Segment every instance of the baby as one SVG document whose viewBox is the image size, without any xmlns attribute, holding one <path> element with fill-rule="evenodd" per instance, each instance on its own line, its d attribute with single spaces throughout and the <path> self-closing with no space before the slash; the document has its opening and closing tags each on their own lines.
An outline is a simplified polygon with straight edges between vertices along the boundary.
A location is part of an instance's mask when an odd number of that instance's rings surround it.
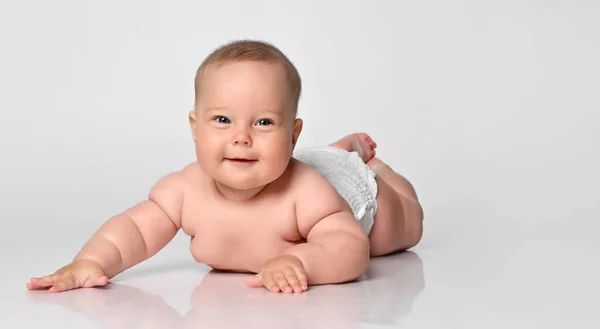
<svg viewBox="0 0 600 329">
<path fill-rule="evenodd" d="M 301 89 L 301 80 L 295 67 L 279 49 L 265 42 L 244 40 L 232 42 L 217 49 L 207 57 L 197 71 L 195 81 L 195 109 L 188 114 L 197 160 L 178 171 L 164 176 L 150 190 L 148 198 L 107 220 L 83 247 L 71 262 L 51 275 L 29 279 L 27 289 L 48 289 L 52 292 L 106 285 L 109 279 L 156 254 L 181 230 L 191 237 L 190 250 L 195 260 L 221 270 L 256 273 L 245 281 L 250 287 L 264 287 L 272 292 L 301 293 L 311 285 L 339 283 L 355 280 L 365 272 L 370 256 L 384 255 L 415 246 L 421 240 L 423 212 L 415 192 L 410 183 L 375 156 L 376 143 L 365 133 L 351 134 L 327 146 L 294 150 L 302 129 L 302 120 L 296 115 Z"/>
</svg>

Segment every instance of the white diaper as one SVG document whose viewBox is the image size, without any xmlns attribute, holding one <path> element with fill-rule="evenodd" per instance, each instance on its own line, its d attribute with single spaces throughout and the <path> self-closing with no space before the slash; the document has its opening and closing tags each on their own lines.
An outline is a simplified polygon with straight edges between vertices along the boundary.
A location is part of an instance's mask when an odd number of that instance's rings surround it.
<svg viewBox="0 0 600 329">
<path fill-rule="evenodd" d="M 338 192 L 347 202 L 350 206 L 358 223 L 362 226 L 366 233 L 369 234 L 374 222 L 374 217 L 377 211 L 377 203 L 376 199 L 378 190 L 374 172 L 367 166 L 356 152 L 350 152 L 330 146 L 297 149 L 294 153 L 294 158 L 307 164 L 319 171 L 335 188 Z"/>
</svg>

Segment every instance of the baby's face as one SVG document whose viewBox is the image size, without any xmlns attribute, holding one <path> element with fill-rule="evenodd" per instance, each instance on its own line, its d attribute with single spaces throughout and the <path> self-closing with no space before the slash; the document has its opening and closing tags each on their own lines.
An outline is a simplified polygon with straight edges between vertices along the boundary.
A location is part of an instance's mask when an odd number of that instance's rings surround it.
<svg viewBox="0 0 600 329">
<path fill-rule="evenodd" d="M 196 145 L 196 152 L 199 163 L 205 172 L 218 182 L 234 189 L 244 190 L 262 187 L 278 178 L 285 170 L 290 160 L 294 146 L 301 129 L 301 119 L 294 119 L 284 71 L 280 66 L 259 62 L 246 61 L 230 63 L 217 67 L 207 67 L 202 78 L 200 95 L 195 111 L 190 112 L 190 122 Z"/>
</svg>

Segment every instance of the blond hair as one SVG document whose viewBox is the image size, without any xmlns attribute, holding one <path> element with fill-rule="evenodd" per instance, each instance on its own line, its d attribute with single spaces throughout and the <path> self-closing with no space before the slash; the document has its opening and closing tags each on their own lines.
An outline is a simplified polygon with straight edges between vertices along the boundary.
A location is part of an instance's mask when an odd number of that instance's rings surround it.
<svg viewBox="0 0 600 329">
<path fill-rule="evenodd" d="M 232 62 L 245 61 L 254 61 L 263 62 L 280 65 L 284 70 L 286 75 L 289 93 L 292 102 L 294 117 L 296 114 L 301 92 L 301 78 L 296 68 L 286 55 L 276 47 L 268 42 L 255 40 L 238 40 L 222 45 L 209 54 L 197 70 L 195 80 L 195 96 L 197 105 L 200 93 L 201 78 L 205 69 L 210 66 L 217 66 Z"/>
</svg>

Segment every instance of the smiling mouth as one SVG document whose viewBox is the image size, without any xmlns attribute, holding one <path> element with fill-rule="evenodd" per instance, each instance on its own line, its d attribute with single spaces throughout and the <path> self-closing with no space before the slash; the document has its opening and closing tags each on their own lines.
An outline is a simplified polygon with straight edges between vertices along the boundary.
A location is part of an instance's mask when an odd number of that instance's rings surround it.
<svg viewBox="0 0 600 329">
<path fill-rule="evenodd" d="M 257 160 L 250 159 L 234 158 L 227 158 L 227 160 L 235 163 L 244 164 L 250 164 L 256 162 Z"/>
</svg>

